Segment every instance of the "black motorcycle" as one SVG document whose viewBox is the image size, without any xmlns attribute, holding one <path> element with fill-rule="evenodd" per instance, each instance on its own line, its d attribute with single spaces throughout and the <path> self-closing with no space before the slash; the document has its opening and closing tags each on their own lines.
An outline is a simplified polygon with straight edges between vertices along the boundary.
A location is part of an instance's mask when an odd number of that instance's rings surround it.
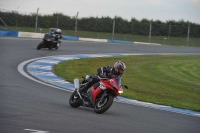
<svg viewBox="0 0 200 133">
<path fill-rule="evenodd" d="M 62 42 L 57 39 L 62 37 L 60 37 L 61 35 L 54 34 L 50 33 L 46 33 L 44 36 L 43 41 L 42 42 L 38 44 L 37 49 L 38 50 L 40 50 L 42 48 L 49 48 L 51 50 L 53 48 L 55 48 L 57 50 L 59 47 L 61 43 Z"/>
</svg>

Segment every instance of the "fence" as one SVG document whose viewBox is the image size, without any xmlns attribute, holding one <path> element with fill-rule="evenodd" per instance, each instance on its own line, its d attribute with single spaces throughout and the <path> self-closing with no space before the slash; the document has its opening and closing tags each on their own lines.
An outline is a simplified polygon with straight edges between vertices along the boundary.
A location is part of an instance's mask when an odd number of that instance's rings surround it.
<svg viewBox="0 0 200 133">
<path fill-rule="evenodd" d="M 96 17 L 76 19 L 76 17 L 72 17 L 66 16 L 60 13 L 51 15 L 39 15 L 36 20 L 36 14 L 20 14 L 17 12 L 6 13 L 0 11 L 0 29 L 5 29 L 22 31 L 33 32 L 48 32 L 50 28 L 54 28 L 58 27 L 62 29 L 64 35 L 75 36 L 81 37 L 103 39 L 110 39 L 132 41 L 145 42 L 158 43 L 168 45 L 194 46 L 200 46 L 200 25 L 187 23 L 182 21 L 182 24 L 177 22 L 172 22 L 172 24 L 160 22 L 161 21 L 147 21 L 149 20 L 143 21 L 126 21 L 119 17 L 115 17 L 114 19 L 108 17 L 94 18 Z M 34 28 L 37 24 L 37 30 Z M 77 20 L 77 25 L 75 24 Z"/>
</svg>

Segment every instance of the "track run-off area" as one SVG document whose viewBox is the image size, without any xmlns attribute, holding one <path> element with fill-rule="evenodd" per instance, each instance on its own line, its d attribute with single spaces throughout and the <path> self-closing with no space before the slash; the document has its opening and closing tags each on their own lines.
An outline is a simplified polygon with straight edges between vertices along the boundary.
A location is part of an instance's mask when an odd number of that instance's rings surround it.
<svg viewBox="0 0 200 133">
<path fill-rule="evenodd" d="M 68 100 L 73 90 L 73 84 L 58 78 L 51 71 L 52 66 L 62 61 L 74 59 L 88 58 L 108 56 L 117 56 L 129 54 L 200 54 L 200 48 L 188 47 L 179 47 L 162 45 L 130 44 L 110 43 L 90 42 L 68 41 L 62 41 L 61 47 L 57 50 L 50 50 L 46 49 L 36 50 L 37 44 L 42 41 L 39 39 L 13 38 L 6 38 L 1 37 L 0 52 L 0 61 L 1 65 L 0 78 L 0 132 L 5 133 L 16 132 L 14 133 L 43 132 L 57 133 L 70 132 L 107 133 L 122 132 L 133 132 L 142 133 L 146 132 L 155 133 L 169 133 L 174 132 L 179 133 L 196 133 L 200 132 L 200 121 L 199 112 L 195 112 L 188 110 L 175 109 L 170 107 L 141 102 L 120 97 L 118 102 L 114 102 L 110 109 L 103 114 L 99 115 L 94 113 L 93 109 L 81 107 L 76 109 L 70 107 Z"/>
<path fill-rule="evenodd" d="M 130 55 L 142 55 L 140 54 L 116 54 L 112 53 L 114 54 L 90 54 L 76 55 L 54 56 L 39 58 L 29 60 L 22 63 L 18 66 L 18 70 L 21 74 L 30 79 L 35 81 L 55 88 L 71 92 L 75 91 L 74 84 L 67 81 L 56 75 L 52 72 L 53 66 L 63 61 L 67 61 L 71 60 L 88 58 L 103 57 L 119 56 Z M 194 111 L 183 109 L 173 108 L 168 106 L 158 105 L 155 104 L 142 102 L 118 96 L 118 102 L 130 104 L 147 107 L 157 109 L 179 113 L 200 117 L 200 112 L 196 112 Z M 147 55 L 154 55 L 152 54 L 144 54 Z M 162 54 L 158 54 L 156 55 L 160 55 Z"/>
</svg>

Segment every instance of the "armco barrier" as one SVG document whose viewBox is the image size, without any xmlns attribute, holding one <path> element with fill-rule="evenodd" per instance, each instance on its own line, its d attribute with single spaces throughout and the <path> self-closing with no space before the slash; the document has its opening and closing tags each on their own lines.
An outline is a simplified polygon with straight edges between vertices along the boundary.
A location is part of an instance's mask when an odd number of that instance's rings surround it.
<svg viewBox="0 0 200 133">
<path fill-rule="evenodd" d="M 9 36 L 18 37 L 18 31 L 14 31 L 4 30 L 0 30 L 0 36 Z"/>
</svg>

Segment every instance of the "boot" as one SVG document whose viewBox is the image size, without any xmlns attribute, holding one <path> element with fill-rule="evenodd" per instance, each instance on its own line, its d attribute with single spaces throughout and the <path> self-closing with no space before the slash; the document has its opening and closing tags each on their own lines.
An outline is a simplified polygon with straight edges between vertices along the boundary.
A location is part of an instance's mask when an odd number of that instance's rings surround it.
<svg viewBox="0 0 200 133">
<path fill-rule="evenodd" d="M 86 85 L 80 88 L 79 87 L 79 92 L 82 93 L 82 92 L 86 92 L 89 87 L 90 87 L 90 83 L 87 83 Z"/>
</svg>

